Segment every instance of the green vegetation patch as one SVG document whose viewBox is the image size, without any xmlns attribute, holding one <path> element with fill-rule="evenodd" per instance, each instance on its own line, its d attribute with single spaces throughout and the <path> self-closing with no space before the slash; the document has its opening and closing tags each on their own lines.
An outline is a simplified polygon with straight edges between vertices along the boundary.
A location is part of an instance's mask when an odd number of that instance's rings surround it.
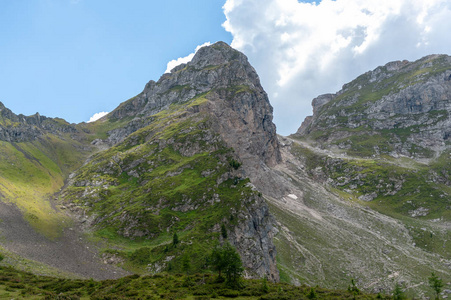
<svg viewBox="0 0 451 300">
<path fill-rule="evenodd" d="M 24 216 L 37 231 L 51 238 L 57 237 L 61 229 L 63 219 L 62 215 L 56 213 L 49 203 L 49 198 L 63 186 L 65 176 L 81 163 L 74 160 L 80 160 L 85 154 L 77 149 L 76 142 L 69 142 L 53 135 L 46 135 L 32 142 L 14 143 L 0 141 L 0 192 L 6 200 L 14 203 L 24 212 Z"/>
<path fill-rule="evenodd" d="M 367 294 L 360 292 L 356 294 L 347 290 L 333 290 L 317 287 L 313 288 L 303 285 L 298 287 L 283 283 L 273 283 L 262 280 L 241 280 L 241 284 L 237 287 L 231 288 L 225 283 L 218 280 L 217 275 L 209 274 L 198 274 L 188 275 L 176 274 L 172 275 L 166 274 L 144 275 L 146 276 L 132 275 L 115 280 L 93 281 L 95 280 L 66 279 L 34 275 L 30 273 L 19 271 L 9 267 L 0 267 L 0 298 L 9 299 L 13 298 L 30 299 L 194 299 L 226 299 L 230 298 L 243 299 L 376 299 L 377 295 Z M 390 299 L 390 296 L 380 296 L 381 299 Z M 315 296 L 312 298 L 312 289 Z"/>
</svg>

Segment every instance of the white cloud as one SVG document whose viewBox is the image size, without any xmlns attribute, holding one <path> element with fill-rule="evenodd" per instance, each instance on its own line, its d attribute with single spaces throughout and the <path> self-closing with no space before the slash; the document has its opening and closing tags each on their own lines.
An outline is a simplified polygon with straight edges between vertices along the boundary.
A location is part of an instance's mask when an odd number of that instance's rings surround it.
<svg viewBox="0 0 451 300">
<path fill-rule="evenodd" d="M 170 73 L 171 70 L 175 67 L 181 64 L 186 63 L 192 60 L 196 52 L 202 47 L 211 45 L 211 43 L 209 42 L 204 43 L 204 44 L 197 46 L 194 52 L 184 57 L 181 57 L 177 59 L 169 61 L 167 64 L 167 68 L 165 72 L 166 73 Z"/>
<path fill-rule="evenodd" d="M 88 123 L 93 122 L 99 119 L 108 114 L 108 112 L 98 112 L 100 113 L 96 113 L 89 119 Z"/>
<path fill-rule="evenodd" d="M 223 7 L 227 20 L 222 26 L 233 35 L 232 46 L 245 53 L 257 71 L 274 107 L 275 121 L 279 133 L 286 134 L 295 132 L 306 115 L 311 114 L 311 99 L 323 93 L 332 93 L 338 91 L 344 83 L 369 70 L 393 60 L 414 60 L 428 54 L 437 53 L 450 54 L 451 41 L 448 37 L 451 26 L 451 2 L 447 0 L 380 0 L 376 1 L 364 0 L 324 0 L 317 3 L 305 3 L 294 0 L 227 0 Z"/>
</svg>

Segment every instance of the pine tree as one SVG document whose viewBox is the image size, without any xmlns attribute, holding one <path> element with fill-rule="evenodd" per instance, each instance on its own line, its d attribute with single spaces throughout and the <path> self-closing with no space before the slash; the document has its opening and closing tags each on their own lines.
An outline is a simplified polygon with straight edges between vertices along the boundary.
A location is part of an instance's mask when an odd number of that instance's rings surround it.
<svg viewBox="0 0 451 300">
<path fill-rule="evenodd" d="M 179 243 L 179 239 L 177 233 L 174 233 L 173 238 L 173 244 L 174 248 L 176 248 L 178 243 Z"/>
<path fill-rule="evenodd" d="M 356 286 L 355 281 L 352 277 L 351 281 L 351 285 L 348 286 L 348 291 L 354 294 L 355 295 L 361 294 L 360 293 L 360 291 L 358 287 Z"/>
<path fill-rule="evenodd" d="M 312 299 L 316 299 L 317 297 L 317 295 L 314 288 L 311 288 L 308 294 L 307 293 L 307 298 Z"/>
<path fill-rule="evenodd" d="M 228 239 L 226 238 L 228 237 L 227 230 L 224 224 L 222 224 L 221 227 L 221 234 L 224 239 Z"/>
<path fill-rule="evenodd" d="M 429 276 L 429 283 L 430 285 L 433 289 L 436 295 L 436 299 L 439 299 L 439 296 L 442 290 L 443 284 L 442 279 L 437 276 L 433 271 L 430 278 Z"/>
<path fill-rule="evenodd" d="M 211 266 L 218 271 L 218 275 L 220 278 L 223 271 L 225 273 L 226 279 L 227 284 L 231 286 L 235 286 L 239 285 L 239 280 L 244 269 L 243 270 L 241 259 L 236 249 L 227 242 L 221 247 L 215 247 L 211 255 Z"/>
<path fill-rule="evenodd" d="M 401 300 L 406 299 L 406 297 L 399 283 L 396 283 L 393 292 L 393 300 Z"/>
<path fill-rule="evenodd" d="M 220 280 L 222 277 L 222 272 L 225 267 L 225 261 L 223 257 L 223 252 L 221 247 L 217 246 L 213 249 L 210 260 L 210 263 L 217 272 L 218 270 L 218 276 Z"/>
<path fill-rule="evenodd" d="M 243 270 L 241 259 L 236 249 L 232 247 L 229 243 L 226 243 L 223 248 L 224 253 L 223 256 L 225 266 L 224 271 L 226 278 L 226 282 L 231 286 L 235 286 L 239 285 L 239 280 L 244 269 Z"/>
</svg>

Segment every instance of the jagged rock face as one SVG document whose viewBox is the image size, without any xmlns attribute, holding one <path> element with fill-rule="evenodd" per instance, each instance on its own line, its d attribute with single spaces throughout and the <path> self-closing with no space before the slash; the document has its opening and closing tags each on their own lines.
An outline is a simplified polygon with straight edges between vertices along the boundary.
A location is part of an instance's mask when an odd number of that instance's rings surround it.
<svg viewBox="0 0 451 300">
<path fill-rule="evenodd" d="M 17 115 L 7 108 L 0 102 L 0 140 L 8 142 L 21 142 L 32 141 L 41 136 L 47 133 L 59 134 L 62 133 L 72 133 L 77 131 L 75 127 L 69 124 L 65 121 L 61 119 L 56 119 L 48 118 L 37 113 L 31 116 L 25 116 L 21 114 Z"/>
<path fill-rule="evenodd" d="M 309 130 L 312 124 L 314 116 L 318 114 L 319 109 L 324 105 L 328 103 L 336 97 L 336 95 L 334 94 L 325 94 L 317 97 L 312 100 L 313 114 L 313 116 L 307 116 L 301 125 L 297 132 L 297 134 L 301 134 L 308 133 Z"/>
<path fill-rule="evenodd" d="M 256 197 L 250 204 L 244 214 L 240 218 L 245 221 L 238 224 L 230 234 L 229 240 L 233 243 L 241 255 L 244 266 L 247 273 L 247 277 L 261 278 L 266 276 L 270 281 L 279 281 L 279 273 L 275 263 L 276 259 L 276 249 L 273 243 L 273 238 L 276 232 L 273 226 L 273 217 L 270 215 L 268 207 L 261 197 Z"/>
<path fill-rule="evenodd" d="M 401 61 L 393 62 L 366 73 L 350 83 L 345 85 L 342 90 L 335 94 L 322 95 L 312 101 L 314 112 L 313 117 L 306 119 L 298 131 L 298 135 L 308 136 L 347 149 L 354 147 L 352 143 L 356 144 L 357 139 L 349 140 L 350 136 L 361 136 L 359 143 L 366 139 L 374 154 L 384 153 L 401 154 L 416 157 L 431 157 L 439 154 L 450 147 L 451 123 L 451 57 L 444 55 L 431 55 L 414 62 Z M 369 140 L 382 133 L 387 140 L 385 148 L 381 148 Z"/>
<path fill-rule="evenodd" d="M 275 126 L 272 122 L 272 108 L 269 102 L 267 95 L 261 86 L 258 75 L 248 61 L 245 55 L 233 49 L 222 41 L 211 46 L 201 48 L 196 54 L 191 62 L 176 67 L 168 74 L 164 74 L 157 82 L 151 81 L 147 84 L 143 92 L 137 96 L 122 104 L 108 116 L 112 119 L 118 119 L 126 117 L 145 118 L 153 115 L 175 103 L 182 103 L 205 93 L 210 105 L 205 111 L 210 112 L 215 119 L 216 128 L 230 147 L 235 149 L 240 158 L 245 160 L 249 157 L 257 157 L 263 160 L 266 164 L 273 165 L 280 162 L 280 152 L 278 146 Z M 124 137 L 138 128 L 136 127 L 119 134 Z M 109 136 L 114 136 L 114 141 L 121 141 L 116 132 L 112 132 Z"/>
</svg>

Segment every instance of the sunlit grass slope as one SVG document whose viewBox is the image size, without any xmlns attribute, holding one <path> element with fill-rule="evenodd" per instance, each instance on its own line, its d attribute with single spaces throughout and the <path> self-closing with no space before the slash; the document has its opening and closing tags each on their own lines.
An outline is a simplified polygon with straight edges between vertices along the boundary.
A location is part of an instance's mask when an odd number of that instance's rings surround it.
<svg viewBox="0 0 451 300">
<path fill-rule="evenodd" d="M 57 237 L 61 229 L 63 216 L 57 213 L 51 206 L 49 198 L 63 187 L 65 179 L 70 171 L 80 166 L 85 155 L 75 141 L 71 141 L 52 135 L 47 135 L 30 142 L 12 143 L 0 141 L 0 196 L 2 201 L 11 202 L 18 206 L 23 211 L 24 217 L 36 230 L 50 238 Z"/>
</svg>

